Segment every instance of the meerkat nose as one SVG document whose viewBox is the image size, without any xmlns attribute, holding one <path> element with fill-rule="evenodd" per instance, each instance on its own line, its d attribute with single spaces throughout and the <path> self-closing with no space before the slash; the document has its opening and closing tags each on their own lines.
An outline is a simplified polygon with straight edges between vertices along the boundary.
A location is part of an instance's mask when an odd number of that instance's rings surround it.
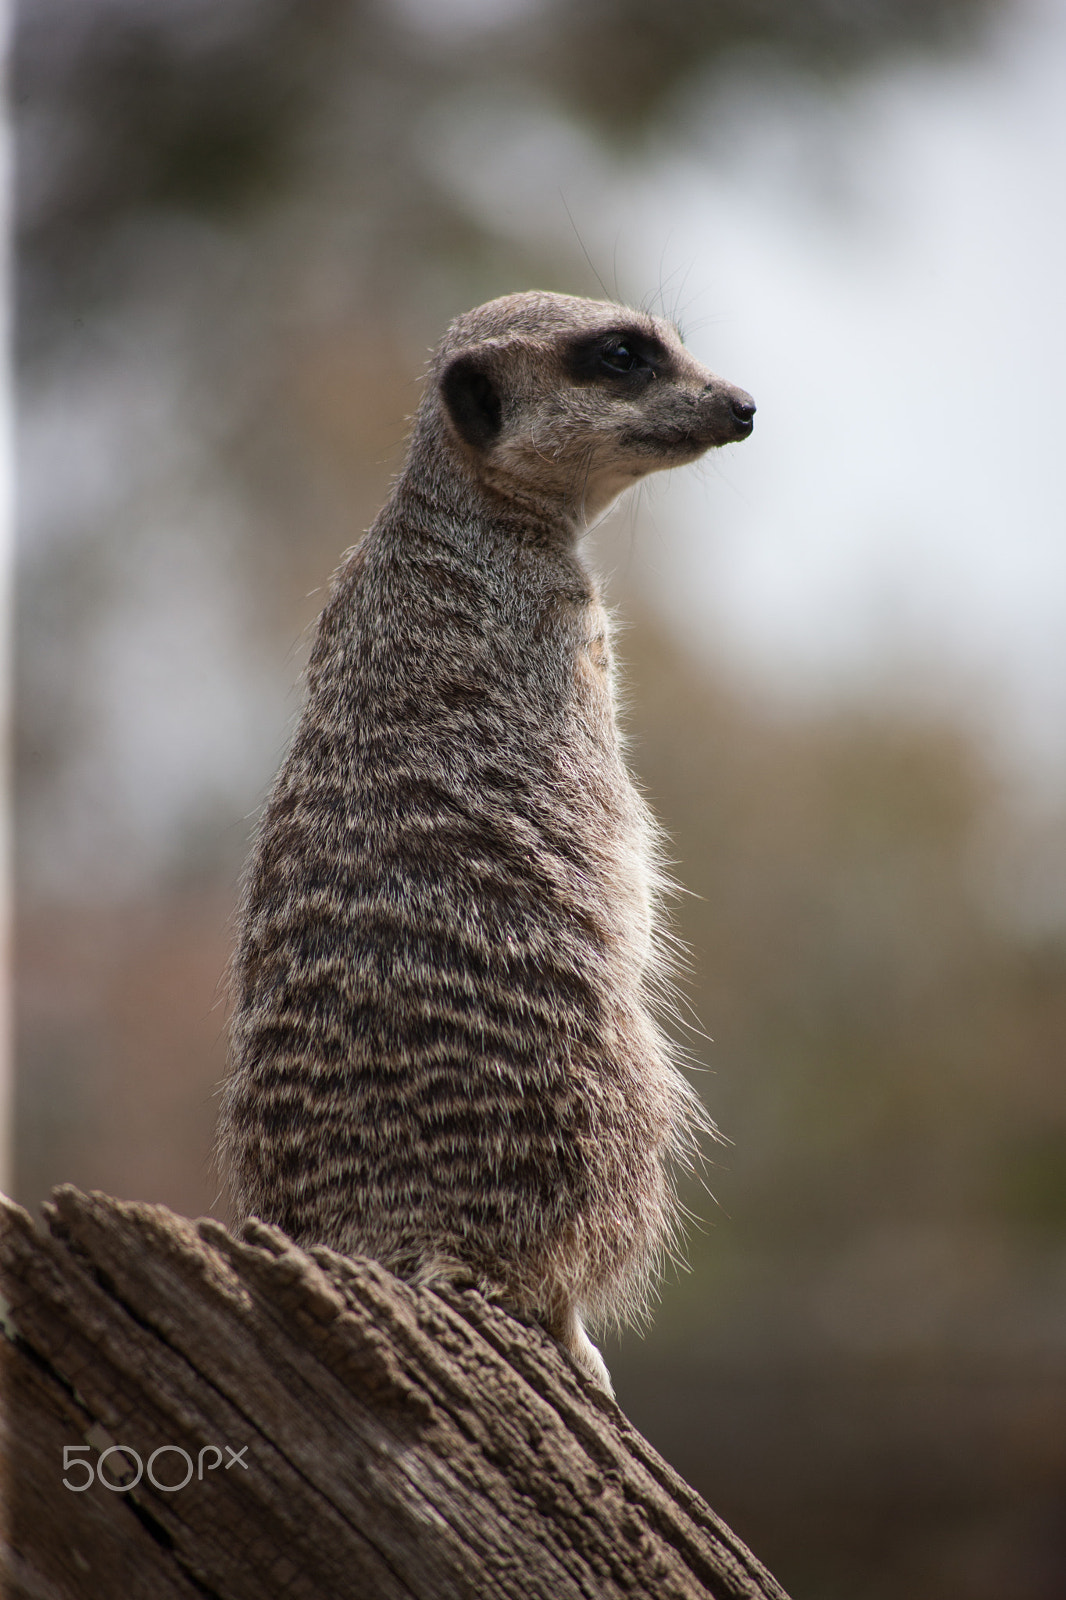
<svg viewBox="0 0 1066 1600">
<path fill-rule="evenodd" d="M 721 444 L 743 440 L 752 433 L 756 405 L 751 395 L 742 389 L 712 376 L 705 386 L 704 397 L 710 420 L 714 421 L 715 432 L 714 443 Z"/>
<path fill-rule="evenodd" d="M 730 387 L 724 397 L 728 405 L 732 438 L 737 441 L 747 438 L 753 432 L 753 419 L 756 409 L 755 402 L 747 392 Z"/>
</svg>

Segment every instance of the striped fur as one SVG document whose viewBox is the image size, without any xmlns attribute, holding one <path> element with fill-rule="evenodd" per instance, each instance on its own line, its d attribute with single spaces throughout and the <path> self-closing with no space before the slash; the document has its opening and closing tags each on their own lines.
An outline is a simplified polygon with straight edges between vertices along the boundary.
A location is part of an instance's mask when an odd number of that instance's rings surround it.
<svg viewBox="0 0 1066 1600">
<path fill-rule="evenodd" d="M 480 308 L 455 322 L 432 363 L 406 466 L 378 520 L 336 573 L 310 660 L 305 711 L 260 823 L 245 883 L 234 966 L 231 1067 L 222 1098 L 219 1151 L 237 1215 L 260 1215 L 303 1242 L 371 1256 L 414 1281 L 469 1279 L 548 1325 L 600 1383 L 610 1384 L 583 1322 L 638 1316 L 677 1221 L 671 1169 L 691 1158 L 705 1117 L 654 1018 L 664 976 L 656 828 L 627 774 L 616 726 L 609 620 L 577 547 L 584 525 L 632 479 L 743 434 L 728 408 L 738 395 L 691 360 L 668 324 L 615 306 L 546 295 L 516 295 Z M 630 329 L 669 353 L 649 378 L 588 372 L 596 337 Z"/>
</svg>

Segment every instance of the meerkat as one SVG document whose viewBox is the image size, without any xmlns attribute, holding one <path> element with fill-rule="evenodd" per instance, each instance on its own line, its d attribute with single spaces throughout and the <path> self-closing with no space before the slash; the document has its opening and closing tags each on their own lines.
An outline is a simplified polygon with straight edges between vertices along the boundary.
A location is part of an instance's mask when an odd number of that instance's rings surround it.
<svg viewBox="0 0 1066 1600">
<path fill-rule="evenodd" d="M 656 824 L 628 774 L 616 718 L 610 621 L 579 549 L 583 533 L 631 483 L 752 433 L 754 401 L 694 361 L 669 322 L 607 302 L 530 291 L 495 300 L 455 319 L 432 359 L 404 467 L 382 512 L 336 572 L 309 660 L 305 709 L 259 824 L 243 892 L 233 968 L 230 1069 L 222 1097 L 218 1154 L 237 1214 L 271 1221 L 301 1244 L 371 1257 L 415 1284 L 472 1283 L 554 1333 L 592 1379 L 610 1393 L 608 1370 L 585 1328 L 639 1317 L 677 1226 L 676 1167 L 690 1162 L 708 1120 L 659 1024 L 665 964 L 660 909 L 663 882 Z"/>
</svg>

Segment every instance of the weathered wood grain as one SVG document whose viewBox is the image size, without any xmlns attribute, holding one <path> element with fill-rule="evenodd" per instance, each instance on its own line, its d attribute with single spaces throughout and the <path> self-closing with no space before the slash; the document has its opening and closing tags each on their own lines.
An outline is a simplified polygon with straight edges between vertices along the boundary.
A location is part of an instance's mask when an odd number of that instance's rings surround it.
<svg viewBox="0 0 1066 1600">
<path fill-rule="evenodd" d="M 786 1600 L 782 1590 L 738 1540 L 631 1427 L 613 1402 L 588 1385 L 552 1339 L 472 1291 L 418 1291 L 368 1261 L 300 1250 L 277 1230 L 253 1223 L 236 1239 L 211 1219 L 192 1223 L 163 1209 L 62 1188 L 46 1209 L 47 1235 L 18 1207 L 3 1201 L 0 1252 L 11 1337 L 4 1341 L 6 1496 L 5 1592 L 16 1600 L 174 1600 L 328 1596 L 332 1600 L 563 1600 L 649 1595 L 671 1600 Z M 131 1488 L 135 1460 L 107 1449 L 115 1444 L 138 1454 L 143 1474 Z"/>
</svg>

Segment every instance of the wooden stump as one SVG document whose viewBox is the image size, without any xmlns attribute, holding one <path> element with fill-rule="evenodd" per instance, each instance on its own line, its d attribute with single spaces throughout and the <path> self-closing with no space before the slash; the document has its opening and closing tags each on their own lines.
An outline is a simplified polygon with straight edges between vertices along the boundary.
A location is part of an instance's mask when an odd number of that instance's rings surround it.
<svg viewBox="0 0 1066 1600">
<path fill-rule="evenodd" d="M 192 1223 L 158 1206 L 125 1203 L 63 1187 L 46 1209 L 49 1234 L 39 1234 L 26 1212 L 4 1200 L 0 1254 L 9 1309 L 4 1359 L 7 1510 L 4 1592 L 14 1600 L 263 1600 L 276 1596 L 329 1600 L 563 1600 L 621 1596 L 786 1600 L 785 1593 L 731 1532 L 655 1453 L 610 1400 L 589 1385 L 549 1335 L 470 1292 L 419 1290 L 397 1280 L 375 1263 L 297 1247 L 279 1231 L 253 1222 L 238 1239 L 210 1219 Z"/>
</svg>

